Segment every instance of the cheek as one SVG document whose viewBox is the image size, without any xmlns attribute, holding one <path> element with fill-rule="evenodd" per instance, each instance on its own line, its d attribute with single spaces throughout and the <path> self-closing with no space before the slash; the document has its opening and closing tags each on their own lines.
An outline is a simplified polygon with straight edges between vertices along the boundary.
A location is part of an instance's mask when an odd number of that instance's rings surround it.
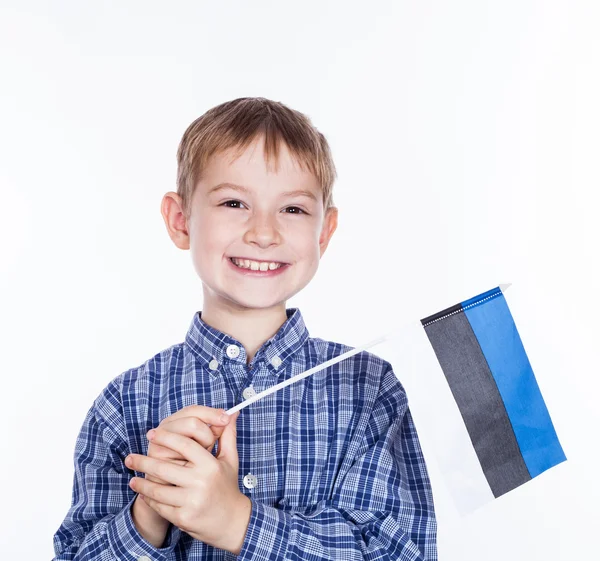
<svg viewBox="0 0 600 561">
<path fill-rule="evenodd" d="M 313 269 L 317 267 L 320 259 L 319 233 L 314 231 L 314 227 L 294 237 L 292 243 L 295 253 L 301 256 L 309 268 Z"/>
<path fill-rule="evenodd" d="M 286 242 L 302 250 L 303 253 L 319 252 L 319 238 L 322 232 L 316 228 L 314 224 L 306 222 L 308 223 L 300 225 L 286 233 Z"/>
<path fill-rule="evenodd" d="M 191 239 L 191 258 L 195 269 L 201 278 L 208 279 L 212 277 L 219 268 L 221 261 L 226 253 L 232 242 L 232 231 L 227 229 L 221 221 L 208 220 L 203 222 L 194 229 Z"/>
<path fill-rule="evenodd" d="M 234 240 L 235 230 L 230 224 L 226 224 L 221 220 L 213 219 L 204 220 L 200 222 L 194 232 L 193 236 L 198 250 L 204 254 L 211 253 L 215 251 L 219 251 L 223 253 L 224 249 Z"/>
</svg>

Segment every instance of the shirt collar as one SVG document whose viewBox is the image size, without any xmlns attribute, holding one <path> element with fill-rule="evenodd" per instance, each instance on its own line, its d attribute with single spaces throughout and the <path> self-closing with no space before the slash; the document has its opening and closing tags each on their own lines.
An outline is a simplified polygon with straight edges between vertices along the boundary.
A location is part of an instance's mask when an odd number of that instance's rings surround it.
<svg viewBox="0 0 600 561">
<path fill-rule="evenodd" d="M 200 360 L 209 372 L 216 376 L 224 362 L 233 362 L 246 365 L 246 352 L 242 344 L 235 338 L 210 326 L 201 319 L 201 311 L 197 311 L 194 315 L 184 341 Z M 287 319 L 275 334 L 262 344 L 252 362 L 263 360 L 270 373 L 276 375 L 280 372 L 285 370 L 287 363 L 303 345 L 310 335 L 305 325 L 301 312 L 298 308 L 286 308 Z"/>
</svg>

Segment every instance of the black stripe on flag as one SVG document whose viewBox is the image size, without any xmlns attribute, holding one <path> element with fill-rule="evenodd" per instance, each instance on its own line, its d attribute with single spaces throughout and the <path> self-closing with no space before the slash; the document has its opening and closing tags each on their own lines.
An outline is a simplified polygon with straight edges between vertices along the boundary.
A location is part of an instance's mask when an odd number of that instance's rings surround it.
<svg viewBox="0 0 600 561">
<path fill-rule="evenodd" d="M 532 479 L 525 464 L 504 404 L 487 362 L 462 306 L 458 304 L 421 321 L 457 404 L 485 476 L 495 498 Z"/>
</svg>

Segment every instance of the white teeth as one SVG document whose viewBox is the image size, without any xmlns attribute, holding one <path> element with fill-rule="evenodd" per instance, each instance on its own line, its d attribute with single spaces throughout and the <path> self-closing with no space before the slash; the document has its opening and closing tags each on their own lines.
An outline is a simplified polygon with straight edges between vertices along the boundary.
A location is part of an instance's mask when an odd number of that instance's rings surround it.
<svg viewBox="0 0 600 561">
<path fill-rule="evenodd" d="M 238 267 L 252 270 L 256 271 L 260 270 L 261 271 L 274 270 L 279 268 L 284 265 L 279 263 L 271 262 L 261 262 L 253 261 L 246 259 L 240 259 L 232 258 L 232 260 Z"/>
</svg>

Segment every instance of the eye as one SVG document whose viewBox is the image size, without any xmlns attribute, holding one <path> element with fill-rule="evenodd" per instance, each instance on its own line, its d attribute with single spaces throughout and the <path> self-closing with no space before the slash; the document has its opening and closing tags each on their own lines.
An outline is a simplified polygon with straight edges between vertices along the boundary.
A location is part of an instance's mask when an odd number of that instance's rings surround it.
<svg viewBox="0 0 600 561">
<path fill-rule="evenodd" d="M 235 200 L 229 200 L 227 201 L 226 201 L 219 206 L 223 206 L 228 205 L 231 203 L 242 205 L 241 201 Z M 236 207 L 228 206 L 228 208 L 238 208 L 240 207 Z"/>
<path fill-rule="evenodd" d="M 294 206 L 289 206 L 291 207 L 287 207 L 286 210 L 292 209 L 296 209 L 294 210 L 297 211 L 290 214 L 307 214 L 304 210 Z M 289 213 L 288 211 L 287 213 Z"/>
</svg>

